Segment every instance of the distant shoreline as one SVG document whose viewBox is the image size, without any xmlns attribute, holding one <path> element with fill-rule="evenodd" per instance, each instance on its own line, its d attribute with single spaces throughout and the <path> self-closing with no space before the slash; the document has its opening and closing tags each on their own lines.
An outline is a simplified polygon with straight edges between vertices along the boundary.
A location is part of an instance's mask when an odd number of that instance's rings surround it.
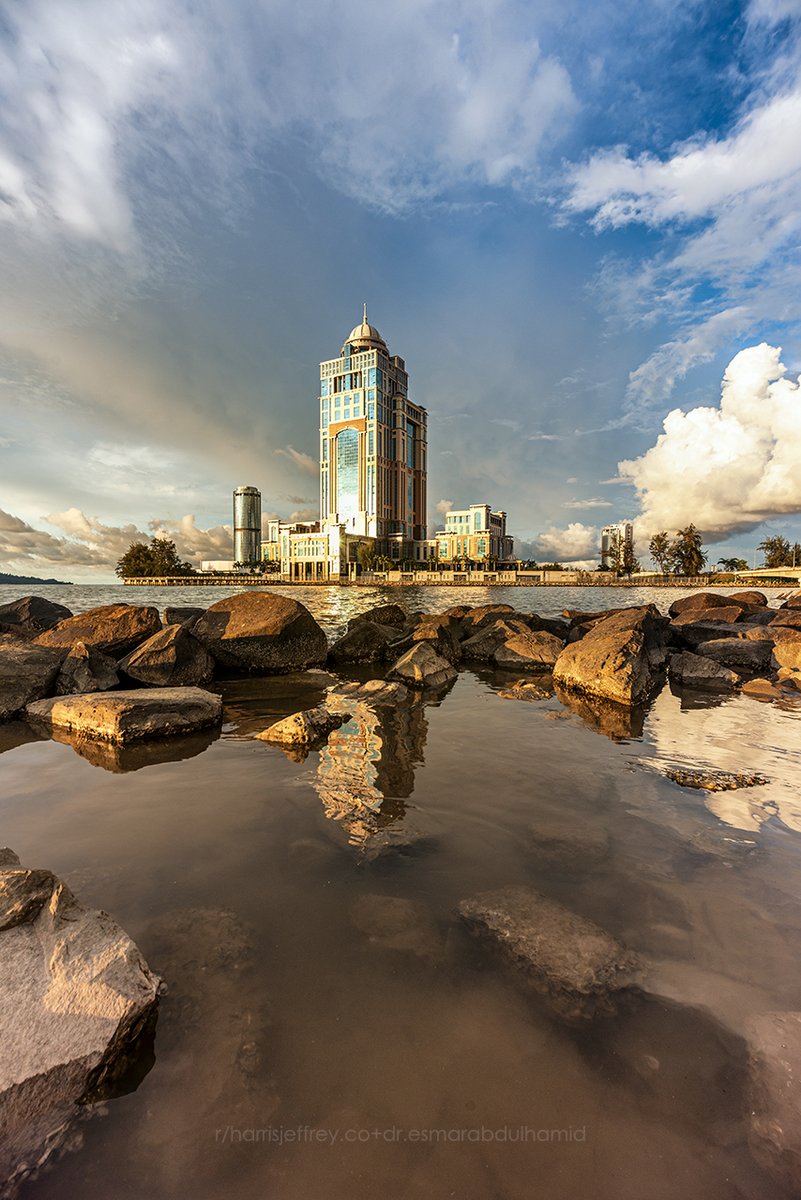
<svg viewBox="0 0 801 1200">
<path fill-rule="evenodd" d="M 454 579 L 441 579 L 434 576 L 426 578 L 418 574 L 391 580 L 362 577 L 354 579 L 292 580 L 268 575 L 255 578 L 244 576 L 209 577 L 191 576 L 164 578 L 137 577 L 122 580 L 123 586 L 138 587 L 218 587 L 261 588 L 273 586 L 306 588 L 311 587 L 354 587 L 389 588 L 418 586 L 452 588 L 474 587 L 478 588 L 499 587 L 551 588 L 555 587 L 588 588 L 653 588 L 682 589 L 706 587 L 785 587 L 792 591 L 800 585 L 791 580 L 759 579 L 749 578 L 746 583 L 739 583 L 735 580 L 713 581 L 706 578 L 645 579 L 599 580 L 571 578 L 572 573 L 565 571 L 565 579 L 472 578 L 468 575 Z"/>
</svg>

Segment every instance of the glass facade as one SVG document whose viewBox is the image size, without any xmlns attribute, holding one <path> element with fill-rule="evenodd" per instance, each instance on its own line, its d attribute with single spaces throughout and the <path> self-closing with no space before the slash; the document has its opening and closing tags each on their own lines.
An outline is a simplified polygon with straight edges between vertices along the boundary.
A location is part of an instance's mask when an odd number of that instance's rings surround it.
<svg viewBox="0 0 801 1200">
<path fill-rule="evenodd" d="M 359 511 L 358 430 L 349 428 L 339 432 L 336 439 L 337 449 L 337 507 L 341 521 L 356 517 Z"/>
<path fill-rule="evenodd" d="M 234 561 L 245 563 L 259 562 L 261 555 L 261 494 L 257 488 L 243 485 L 234 492 L 233 516 L 234 520 Z"/>
</svg>

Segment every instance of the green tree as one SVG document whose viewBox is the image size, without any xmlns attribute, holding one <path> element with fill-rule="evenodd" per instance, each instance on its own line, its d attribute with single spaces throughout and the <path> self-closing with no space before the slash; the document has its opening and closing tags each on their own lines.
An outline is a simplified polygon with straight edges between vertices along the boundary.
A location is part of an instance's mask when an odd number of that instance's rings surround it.
<svg viewBox="0 0 801 1200">
<path fill-rule="evenodd" d="M 361 542 L 358 546 L 356 554 L 357 561 L 360 567 L 365 570 L 373 570 L 377 561 L 375 546 L 371 543 L 365 542 Z"/>
<path fill-rule="evenodd" d="M 666 574 L 671 571 L 673 563 L 673 555 L 670 537 L 666 531 L 662 531 L 653 535 L 649 544 L 649 553 L 659 572 Z"/>
<path fill-rule="evenodd" d="M 763 565 L 768 568 L 774 568 L 793 565 L 792 561 L 793 549 L 787 539 L 780 535 L 766 537 L 756 548 L 763 553 L 764 559 Z"/>
<path fill-rule="evenodd" d="M 735 557 L 723 558 L 719 559 L 717 564 L 723 571 L 730 572 L 736 572 L 746 570 L 748 566 L 747 560 Z"/>
<path fill-rule="evenodd" d="M 694 525 L 694 523 L 678 531 L 671 545 L 673 568 L 676 574 L 684 576 L 696 576 L 700 574 L 707 560 L 707 555 L 702 549 L 702 538 L 700 533 Z"/>
<path fill-rule="evenodd" d="M 126 552 L 118 562 L 115 571 L 120 578 L 141 577 L 185 576 L 194 575 L 195 571 L 191 564 L 180 560 L 174 542 L 165 538 L 153 537 L 149 545 L 139 542 L 132 542 Z"/>
</svg>

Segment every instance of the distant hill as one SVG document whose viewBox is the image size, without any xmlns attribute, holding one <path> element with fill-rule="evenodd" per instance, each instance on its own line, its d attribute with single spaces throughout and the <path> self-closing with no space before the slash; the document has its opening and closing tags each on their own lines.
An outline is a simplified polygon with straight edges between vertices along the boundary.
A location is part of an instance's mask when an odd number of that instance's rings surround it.
<svg viewBox="0 0 801 1200">
<path fill-rule="evenodd" d="M 72 586 L 72 581 L 64 581 L 56 579 L 14 575 L 0 572 L 0 585 L 8 584 L 13 585 L 49 585 Z"/>
</svg>

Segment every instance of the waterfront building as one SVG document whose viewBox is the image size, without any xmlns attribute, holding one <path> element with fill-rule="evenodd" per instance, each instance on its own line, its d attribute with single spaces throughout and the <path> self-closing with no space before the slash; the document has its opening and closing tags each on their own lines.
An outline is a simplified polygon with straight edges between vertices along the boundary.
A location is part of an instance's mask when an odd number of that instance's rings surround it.
<svg viewBox="0 0 801 1200">
<path fill-rule="evenodd" d="M 249 485 L 242 485 L 235 490 L 233 496 L 234 554 L 234 562 L 246 564 L 257 563 L 261 560 L 261 493 L 257 488 Z"/>
<path fill-rule="evenodd" d="M 615 570 L 620 568 L 624 561 L 633 559 L 634 536 L 633 525 L 630 521 L 622 521 L 605 526 L 602 530 L 601 539 L 601 564 L 604 570 Z"/>
<path fill-rule="evenodd" d="M 344 534 L 375 539 L 377 552 L 395 559 L 421 560 L 425 556 L 427 492 L 427 410 L 409 399 L 409 379 L 403 358 L 391 354 L 380 332 L 368 322 L 365 304 L 363 320 L 345 339 L 339 357 L 320 363 L 320 515 L 324 527 L 339 527 Z"/>
<path fill-rule="evenodd" d="M 513 556 L 513 538 L 506 533 L 506 511 L 492 511 L 490 504 L 476 503 L 462 509 L 448 511 L 445 515 L 445 528 L 435 534 L 434 541 L 436 562 L 447 563 L 463 560 L 480 563 L 511 561 Z"/>
</svg>

